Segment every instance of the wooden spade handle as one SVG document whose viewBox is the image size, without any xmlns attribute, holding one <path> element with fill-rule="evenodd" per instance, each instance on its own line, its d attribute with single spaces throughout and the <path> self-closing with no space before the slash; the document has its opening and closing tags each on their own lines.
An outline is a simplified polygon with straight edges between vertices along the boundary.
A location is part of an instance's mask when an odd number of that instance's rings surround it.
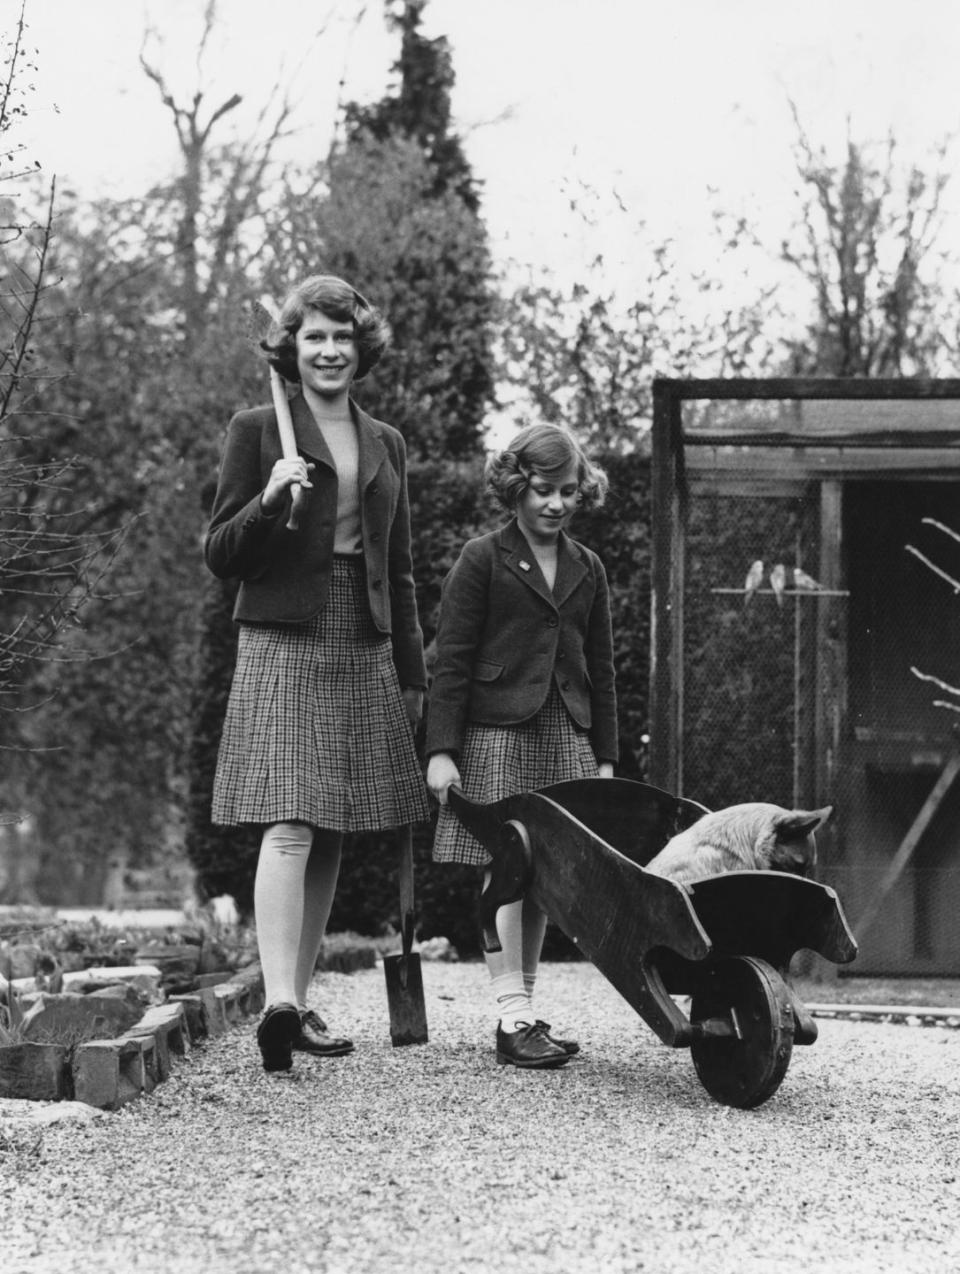
<svg viewBox="0 0 960 1274">
<path fill-rule="evenodd" d="M 277 371 L 270 367 L 270 381 L 272 400 L 276 416 L 283 458 L 288 460 L 297 459 L 298 451 L 290 406 L 283 379 Z M 299 525 L 299 512 L 302 507 L 305 494 L 300 484 L 292 484 L 291 489 L 291 509 L 287 525 L 288 530 L 297 530 Z M 276 309 L 267 298 L 262 298 L 259 304 L 260 309 L 274 324 L 278 321 Z"/>
<path fill-rule="evenodd" d="M 409 956 L 412 947 L 414 924 L 414 877 L 412 831 L 411 826 L 405 826 L 399 830 L 399 874 L 400 916 L 403 957 Z"/>
<path fill-rule="evenodd" d="M 282 452 L 284 459 L 297 459 L 298 452 L 289 402 L 282 378 L 276 370 L 271 367 L 270 372 L 271 393 L 279 431 Z M 305 493 L 299 483 L 294 483 L 291 487 L 292 504 L 287 525 L 288 530 L 297 530 L 299 525 L 299 511 L 302 506 Z"/>
</svg>

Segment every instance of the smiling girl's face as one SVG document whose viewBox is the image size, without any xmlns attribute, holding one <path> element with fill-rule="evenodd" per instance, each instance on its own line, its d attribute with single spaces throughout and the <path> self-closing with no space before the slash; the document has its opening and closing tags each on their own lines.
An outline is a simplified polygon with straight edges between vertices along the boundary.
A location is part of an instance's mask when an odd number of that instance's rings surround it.
<svg viewBox="0 0 960 1274">
<path fill-rule="evenodd" d="M 534 469 L 529 483 L 517 502 L 516 511 L 519 525 L 531 543 L 544 545 L 556 542 L 560 532 L 569 522 L 579 503 L 579 480 L 577 462 L 572 460 L 563 470 L 546 475 Z"/>
<path fill-rule="evenodd" d="M 295 335 L 298 369 L 304 391 L 327 399 L 345 396 L 357 371 L 359 356 L 353 323 L 336 320 L 315 309 L 309 309 Z"/>
</svg>

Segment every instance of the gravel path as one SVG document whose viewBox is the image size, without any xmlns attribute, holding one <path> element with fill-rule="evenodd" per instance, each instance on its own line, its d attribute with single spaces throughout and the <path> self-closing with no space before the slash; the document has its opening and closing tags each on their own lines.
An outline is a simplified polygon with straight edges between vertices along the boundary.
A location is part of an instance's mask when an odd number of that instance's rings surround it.
<svg viewBox="0 0 960 1274">
<path fill-rule="evenodd" d="M 769 1273 L 872 1274 L 960 1270 L 960 1030 L 824 1020 L 815 1046 L 797 1049 L 780 1092 L 755 1112 L 738 1112 L 712 1102 L 697 1081 L 688 1052 L 665 1048 L 589 964 L 555 964 L 544 967 L 540 1004 L 560 1034 L 577 1031 L 585 1053 L 559 1072 L 521 1072 L 494 1064 L 482 964 L 424 965 L 431 1043 L 395 1051 L 390 1045 L 382 970 L 317 977 L 314 998 L 335 1029 L 352 1032 L 359 1048 L 352 1057 L 324 1062 L 298 1057 L 291 1077 L 267 1077 L 258 1066 L 252 1021 L 195 1051 L 155 1093 L 111 1116 L 0 1136 L 0 1188 L 5 1205 L 0 1260 L 4 1273 L 299 1274 L 474 1274 Z"/>
</svg>

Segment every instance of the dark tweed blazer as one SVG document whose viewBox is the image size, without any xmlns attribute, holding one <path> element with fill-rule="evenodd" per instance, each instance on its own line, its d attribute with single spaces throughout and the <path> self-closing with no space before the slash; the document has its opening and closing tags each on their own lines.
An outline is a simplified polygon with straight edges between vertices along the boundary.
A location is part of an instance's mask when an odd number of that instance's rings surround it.
<svg viewBox="0 0 960 1274">
<path fill-rule="evenodd" d="M 437 641 L 437 664 L 430 692 L 426 742 L 427 754 L 443 751 L 460 754 L 467 724 L 514 725 L 529 719 L 544 705 L 551 685 L 555 683 L 575 723 L 589 731 L 597 761 L 615 761 L 619 757 L 609 596 L 605 572 L 598 555 L 561 532 L 556 581 L 551 592 L 515 518 L 506 527 L 469 541 L 444 581 Z"/>
<path fill-rule="evenodd" d="M 332 567 L 337 505 L 337 473 L 335 463 L 302 394 L 290 401 L 298 451 L 315 466 L 298 530 L 287 530 L 288 506 L 273 514 L 263 513 L 260 499 L 274 464 L 283 454 L 273 407 L 261 407 L 237 413 L 229 423 L 214 505 L 204 544 L 205 561 L 215 576 L 242 580 L 233 616 L 237 621 L 253 623 L 300 623 L 315 617 L 325 604 Z M 370 615 L 377 631 L 392 638 L 395 664 L 402 687 L 426 686 L 422 633 L 417 612 L 412 565 L 405 443 L 398 430 L 372 418 L 351 402 L 359 443 L 359 478 L 362 537 Z"/>
</svg>

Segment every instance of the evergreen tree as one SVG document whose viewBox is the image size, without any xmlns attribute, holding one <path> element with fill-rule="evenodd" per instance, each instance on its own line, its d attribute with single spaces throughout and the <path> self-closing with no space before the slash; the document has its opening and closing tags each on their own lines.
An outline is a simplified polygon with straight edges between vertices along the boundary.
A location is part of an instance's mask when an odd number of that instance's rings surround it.
<svg viewBox="0 0 960 1274">
<path fill-rule="evenodd" d="M 433 193 L 433 168 L 415 141 L 401 135 L 380 141 L 363 133 L 335 153 L 325 167 L 327 191 L 319 200 L 314 194 L 289 198 L 273 240 L 286 273 L 277 291 L 304 274 L 323 271 L 344 276 L 386 312 L 394 341 L 387 356 L 356 390 L 357 401 L 372 414 L 390 422 L 404 433 L 411 461 L 441 458 L 465 459 L 480 452 L 485 415 L 492 392 L 491 326 L 495 302 L 488 282 L 489 258 L 483 225 L 453 192 Z"/>
<path fill-rule="evenodd" d="M 388 10 L 388 22 L 401 36 L 400 56 L 393 69 L 400 79 L 395 90 L 372 106 L 346 105 L 344 139 L 330 159 L 329 198 L 315 209 L 325 268 L 341 272 L 384 305 L 394 331 L 394 349 L 373 380 L 375 408 L 405 433 L 412 458 L 468 458 L 481 450 L 484 420 L 494 392 L 492 334 L 496 305 L 486 229 L 480 215 L 479 191 L 459 138 L 451 129 L 451 93 L 455 80 L 449 42 L 443 37 L 428 39 L 419 31 L 426 0 L 406 0 L 399 12 Z"/>
<path fill-rule="evenodd" d="M 472 213 L 479 214 L 480 200 L 477 184 L 458 137 L 451 130 L 451 92 L 456 82 L 449 42 L 444 36 L 428 39 L 420 32 L 422 14 L 428 0 L 405 0 L 401 10 L 387 8 L 387 24 L 401 34 L 400 56 L 392 69 L 399 77 L 398 89 L 370 107 L 351 103 L 344 108 L 347 139 L 354 141 L 366 134 L 381 142 L 393 137 L 401 136 L 413 139 L 430 162 L 434 175 L 433 193 L 437 196 L 452 190 Z"/>
</svg>

